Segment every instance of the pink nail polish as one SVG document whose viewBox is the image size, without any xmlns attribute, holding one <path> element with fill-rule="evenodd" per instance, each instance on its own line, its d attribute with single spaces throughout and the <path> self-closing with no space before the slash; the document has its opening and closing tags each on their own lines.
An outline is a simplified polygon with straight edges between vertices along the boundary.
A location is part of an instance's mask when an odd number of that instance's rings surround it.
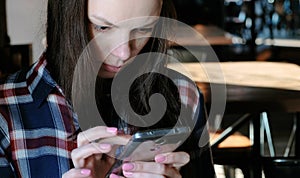
<svg viewBox="0 0 300 178">
<path fill-rule="evenodd" d="M 114 174 L 112 174 L 108 177 L 111 178 L 118 178 L 120 177 Z"/>
<path fill-rule="evenodd" d="M 123 171 L 124 176 L 128 177 L 132 177 L 133 174 L 134 173 L 130 172 Z"/>
<path fill-rule="evenodd" d="M 87 169 L 83 169 L 79 172 L 83 175 L 90 175 L 91 171 L 92 170 Z"/>
<path fill-rule="evenodd" d="M 112 145 L 108 144 L 102 143 L 104 144 L 100 144 L 100 148 L 102 149 L 106 149 L 105 150 L 110 148 L 111 146 Z"/>
<path fill-rule="evenodd" d="M 130 163 L 125 163 L 124 165 L 123 163 L 122 169 L 125 171 L 129 171 L 133 169 L 134 167 L 134 165 Z"/>
<path fill-rule="evenodd" d="M 107 132 L 112 133 L 117 133 L 117 128 L 113 127 L 109 127 L 105 130 L 107 130 Z"/>
<path fill-rule="evenodd" d="M 165 161 L 166 159 L 166 157 L 162 155 L 159 155 L 155 157 L 155 161 L 159 163 L 161 163 Z"/>
</svg>

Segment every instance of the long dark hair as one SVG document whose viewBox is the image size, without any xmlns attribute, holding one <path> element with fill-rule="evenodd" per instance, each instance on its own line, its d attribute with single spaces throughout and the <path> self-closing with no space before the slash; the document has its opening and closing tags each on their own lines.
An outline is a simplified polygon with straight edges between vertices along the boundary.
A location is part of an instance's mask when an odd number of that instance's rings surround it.
<svg viewBox="0 0 300 178">
<path fill-rule="evenodd" d="M 58 0 L 48 0 L 47 28 L 46 32 L 47 42 L 46 57 L 47 63 L 47 67 L 50 72 L 51 76 L 53 77 L 63 90 L 67 98 L 70 99 L 71 95 L 72 79 L 75 66 L 80 55 L 85 46 L 88 44 L 88 40 L 87 9 L 87 0 L 70 0 L 66 1 Z"/>
<path fill-rule="evenodd" d="M 87 0 L 69 0 L 65 1 L 59 0 L 50 0 L 48 3 L 47 25 L 46 30 L 47 43 L 46 58 L 48 63 L 47 67 L 52 76 L 63 90 L 68 100 L 71 100 L 72 79 L 75 66 L 81 54 L 90 41 L 90 35 L 88 23 L 89 23 L 87 15 Z M 163 0 L 163 4 L 161 16 L 171 18 L 175 18 L 175 11 L 171 0 Z M 152 44 L 147 46 L 151 46 L 153 51 L 161 52 L 165 52 L 167 47 L 167 42 L 162 39 L 151 40 Z"/>
<path fill-rule="evenodd" d="M 54 79 L 63 90 L 68 100 L 72 101 L 72 87 L 73 73 L 78 59 L 91 39 L 91 34 L 89 29 L 87 13 L 87 0 L 68 0 L 64 1 L 52 0 L 48 1 L 47 42 L 46 58 L 48 63 L 47 68 Z M 138 95 L 136 103 L 140 108 L 137 108 L 138 112 L 149 112 L 149 108 L 148 99 L 153 92 L 153 88 L 159 86 L 164 92 L 165 97 L 171 108 L 167 113 L 168 117 L 173 118 L 174 111 L 179 111 L 178 94 L 177 92 L 174 96 L 174 87 L 170 87 L 170 80 L 166 79 L 162 79 L 155 74 L 151 74 L 144 76 L 143 80 L 139 80 L 137 81 L 134 95 Z M 144 48 L 141 53 L 152 51 L 151 52 L 167 53 L 168 44 L 169 44 L 167 40 L 162 38 L 151 38 Z M 160 16 L 175 19 L 176 17 L 176 13 L 171 0 L 163 0 L 163 6 Z M 159 33 L 166 34 L 171 32 L 170 24 L 168 25 L 161 21 L 156 27 L 155 33 Z M 155 67 L 157 68 L 164 67 L 165 63 L 159 61 L 150 65 L 146 62 L 146 67 Z M 100 96 L 102 91 L 97 90 Z"/>
</svg>

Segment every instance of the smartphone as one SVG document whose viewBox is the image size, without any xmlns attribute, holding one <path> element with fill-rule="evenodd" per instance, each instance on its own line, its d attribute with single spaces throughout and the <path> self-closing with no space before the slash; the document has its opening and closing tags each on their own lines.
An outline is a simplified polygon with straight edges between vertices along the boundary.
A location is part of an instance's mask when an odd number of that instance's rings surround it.
<svg viewBox="0 0 300 178">
<path fill-rule="evenodd" d="M 122 175 L 122 165 L 124 162 L 141 161 L 152 161 L 157 154 L 165 153 L 173 151 L 181 145 L 191 133 L 191 129 L 188 127 L 177 127 L 173 128 L 166 128 L 162 129 L 150 130 L 138 132 L 133 135 L 129 141 L 122 149 L 120 153 L 116 157 L 116 161 L 108 172 L 105 178 L 108 178 L 111 173 L 118 175 Z"/>
</svg>

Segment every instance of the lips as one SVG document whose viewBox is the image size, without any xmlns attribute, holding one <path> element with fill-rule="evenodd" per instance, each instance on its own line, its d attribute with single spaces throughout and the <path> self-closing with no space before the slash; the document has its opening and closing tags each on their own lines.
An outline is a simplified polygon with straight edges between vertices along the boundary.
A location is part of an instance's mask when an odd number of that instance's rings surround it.
<svg viewBox="0 0 300 178">
<path fill-rule="evenodd" d="M 121 68 L 121 66 L 118 67 L 110 65 L 103 63 L 102 66 L 103 69 L 109 72 L 114 72 L 114 73 L 118 72 Z"/>
</svg>

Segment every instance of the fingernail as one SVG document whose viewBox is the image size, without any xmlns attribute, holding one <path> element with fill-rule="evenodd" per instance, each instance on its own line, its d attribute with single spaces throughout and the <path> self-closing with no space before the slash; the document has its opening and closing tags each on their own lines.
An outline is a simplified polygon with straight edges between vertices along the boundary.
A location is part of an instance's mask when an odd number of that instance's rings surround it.
<svg viewBox="0 0 300 178">
<path fill-rule="evenodd" d="M 110 149 L 111 145 L 109 144 L 108 144 L 102 143 L 104 144 L 100 144 L 100 148 L 103 149 Z"/>
<path fill-rule="evenodd" d="M 158 163 L 161 163 L 165 161 L 166 160 L 166 156 L 160 155 L 159 155 L 155 157 L 155 161 Z"/>
<path fill-rule="evenodd" d="M 132 170 L 134 167 L 134 165 L 130 163 L 125 163 L 124 165 L 123 163 L 122 169 L 126 171 Z"/>
<path fill-rule="evenodd" d="M 112 133 L 117 133 L 117 131 L 118 129 L 114 127 L 109 127 L 105 130 L 107 130 L 107 132 Z"/>
<path fill-rule="evenodd" d="M 118 178 L 120 177 L 114 174 L 112 174 L 108 177 L 111 178 Z"/>
<path fill-rule="evenodd" d="M 134 173 L 130 172 L 123 171 L 124 176 L 128 177 L 132 177 L 133 174 Z"/>
<path fill-rule="evenodd" d="M 87 169 L 83 169 L 80 171 L 82 175 L 90 175 L 91 171 L 92 170 Z"/>
</svg>

